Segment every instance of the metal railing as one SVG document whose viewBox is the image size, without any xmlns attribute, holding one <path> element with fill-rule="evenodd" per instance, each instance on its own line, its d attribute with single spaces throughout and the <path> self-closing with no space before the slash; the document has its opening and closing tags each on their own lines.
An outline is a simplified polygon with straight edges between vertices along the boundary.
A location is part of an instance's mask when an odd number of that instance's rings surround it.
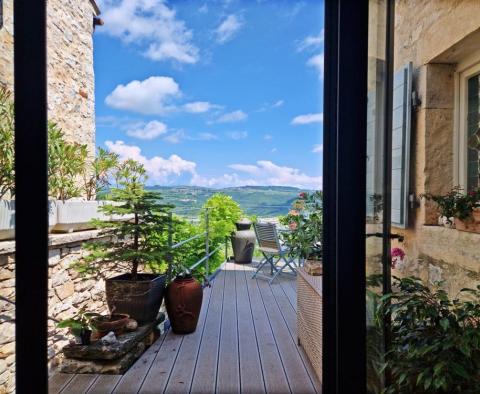
<svg viewBox="0 0 480 394">
<path fill-rule="evenodd" d="M 213 250 L 211 250 L 210 228 L 210 224 L 209 220 L 210 216 L 210 208 L 203 208 L 205 211 L 205 231 L 173 244 L 173 235 L 174 231 L 173 226 L 173 214 L 171 211 L 169 214 L 168 243 L 168 247 L 169 251 L 167 257 L 169 269 L 169 277 L 171 277 L 173 264 L 174 263 L 173 252 L 195 240 L 205 237 L 205 252 L 203 256 L 189 267 L 179 264 L 183 271 L 192 271 L 194 270 L 204 263 L 205 267 L 205 279 L 206 281 L 216 273 L 210 274 L 210 258 L 225 246 L 226 258 L 228 254 L 228 242 L 227 244 L 228 237 L 225 238 L 225 243 L 218 246 Z"/>
</svg>

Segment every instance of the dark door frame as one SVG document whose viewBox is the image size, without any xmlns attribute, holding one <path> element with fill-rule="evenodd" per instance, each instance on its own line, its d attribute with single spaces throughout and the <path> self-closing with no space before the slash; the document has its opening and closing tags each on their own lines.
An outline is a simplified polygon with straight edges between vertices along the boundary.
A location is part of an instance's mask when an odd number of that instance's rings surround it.
<svg viewBox="0 0 480 394">
<path fill-rule="evenodd" d="M 360 394 L 366 392 L 366 329 L 365 280 L 365 241 L 366 185 L 367 82 L 368 62 L 368 0 L 325 0 L 325 66 L 324 89 L 324 260 L 323 293 L 323 393 L 353 393 Z"/>
<path fill-rule="evenodd" d="M 47 175 L 47 119 L 46 0 L 14 0 L 14 89 L 15 111 L 15 131 L 16 233 L 15 272 L 16 278 L 16 309 L 15 313 L 16 335 L 16 392 L 21 394 L 26 393 L 48 393 L 47 346 L 48 282 L 48 198 Z"/>
</svg>

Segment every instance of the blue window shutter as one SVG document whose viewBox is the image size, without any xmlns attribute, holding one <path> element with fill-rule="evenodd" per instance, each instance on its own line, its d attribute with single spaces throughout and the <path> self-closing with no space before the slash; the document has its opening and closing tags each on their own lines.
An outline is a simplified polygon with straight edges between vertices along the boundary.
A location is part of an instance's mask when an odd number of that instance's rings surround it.
<svg viewBox="0 0 480 394">
<path fill-rule="evenodd" d="M 392 120 L 392 165 L 391 216 L 392 225 L 404 228 L 408 227 L 408 208 L 409 186 L 410 154 L 411 121 L 412 107 L 411 95 L 412 93 L 412 63 L 409 63 L 394 73 Z"/>
</svg>

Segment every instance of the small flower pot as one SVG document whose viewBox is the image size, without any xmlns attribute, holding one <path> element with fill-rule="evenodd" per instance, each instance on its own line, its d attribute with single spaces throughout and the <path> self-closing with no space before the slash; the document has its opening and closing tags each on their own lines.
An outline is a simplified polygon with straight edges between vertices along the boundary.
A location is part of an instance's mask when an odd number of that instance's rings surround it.
<svg viewBox="0 0 480 394">
<path fill-rule="evenodd" d="M 81 329 L 79 333 L 80 340 L 80 344 L 84 346 L 86 346 L 90 345 L 91 341 L 91 337 L 92 331 L 87 329 Z"/>
<path fill-rule="evenodd" d="M 92 325 L 99 334 L 100 338 L 101 337 L 111 331 L 116 335 L 121 334 L 124 330 L 129 321 L 129 314 L 115 314 L 115 313 L 110 316 L 99 316 L 92 319 Z"/>
<path fill-rule="evenodd" d="M 455 218 L 455 226 L 457 230 L 461 231 L 477 233 L 480 233 L 480 208 L 477 208 L 473 210 L 471 215 L 466 219 L 465 220 L 461 220 L 457 218 Z"/>
</svg>

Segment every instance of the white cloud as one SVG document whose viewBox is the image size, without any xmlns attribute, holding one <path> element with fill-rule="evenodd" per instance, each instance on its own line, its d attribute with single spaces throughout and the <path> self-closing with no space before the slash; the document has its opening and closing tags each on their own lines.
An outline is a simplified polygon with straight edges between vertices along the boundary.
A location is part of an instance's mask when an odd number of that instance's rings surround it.
<svg viewBox="0 0 480 394">
<path fill-rule="evenodd" d="M 221 44 L 225 43 L 231 40 L 237 34 L 244 24 L 243 20 L 235 15 L 231 14 L 221 23 L 215 31 L 217 37 L 217 41 Z"/>
<path fill-rule="evenodd" d="M 122 141 L 106 141 L 105 143 L 108 149 L 113 152 L 119 154 L 121 160 L 132 159 L 137 161 L 144 165 L 150 180 L 159 183 L 168 183 L 172 176 L 180 176 L 184 174 L 191 174 L 192 178 L 196 173 L 196 162 L 188 161 L 175 154 L 173 154 L 167 158 L 156 156 L 148 158 L 142 154 L 140 147 L 126 144 Z"/>
<path fill-rule="evenodd" d="M 310 114 L 306 114 L 297 116 L 292 120 L 291 124 L 294 125 L 302 125 L 314 123 L 319 123 L 323 122 L 323 113 L 312 113 Z"/>
<path fill-rule="evenodd" d="M 243 121 L 247 119 L 248 115 L 244 112 L 240 110 L 235 111 L 224 114 L 217 119 L 218 124 L 219 123 L 226 123 Z"/>
<path fill-rule="evenodd" d="M 323 144 L 318 144 L 314 145 L 314 146 L 312 150 L 313 153 L 319 153 L 323 152 Z"/>
<path fill-rule="evenodd" d="M 276 102 L 270 103 L 266 103 L 260 108 L 255 112 L 264 112 L 271 109 L 278 108 L 284 105 L 284 100 L 277 100 Z"/>
<path fill-rule="evenodd" d="M 323 43 L 324 39 L 324 31 L 323 28 L 318 36 L 308 36 L 297 44 L 297 51 L 300 52 L 317 48 Z"/>
<path fill-rule="evenodd" d="M 149 140 L 153 139 L 167 132 L 167 127 L 164 123 L 157 121 L 151 121 L 141 127 L 135 128 L 127 130 L 126 134 L 130 136 L 142 139 Z"/>
<path fill-rule="evenodd" d="M 239 140 L 244 139 L 248 137 L 248 132 L 246 131 L 232 131 L 226 133 L 228 137 L 234 140 Z"/>
<path fill-rule="evenodd" d="M 134 80 L 125 85 L 120 84 L 105 98 L 105 103 L 111 107 L 117 109 L 126 110 L 146 114 L 163 114 L 174 109 L 170 104 L 172 98 L 180 96 L 181 92 L 179 86 L 172 77 L 160 76 L 152 76 L 142 81 Z"/>
<path fill-rule="evenodd" d="M 209 141 L 214 140 L 218 140 L 218 136 L 212 133 L 206 132 L 201 132 L 203 133 L 199 133 L 197 138 L 198 140 Z"/>
<path fill-rule="evenodd" d="M 324 70 L 324 55 L 325 54 L 321 53 L 310 58 L 307 62 L 307 66 L 309 66 L 315 68 L 318 73 L 319 77 L 319 78 L 323 78 Z"/>
<path fill-rule="evenodd" d="M 183 130 L 179 130 L 174 133 L 168 135 L 163 138 L 164 141 L 174 144 L 177 144 L 188 138 L 184 131 Z"/>
<path fill-rule="evenodd" d="M 267 133 L 267 134 L 264 135 L 264 140 L 272 140 L 273 138 L 273 136 L 272 135 Z"/>
<path fill-rule="evenodd" d="M 133 44 L 139 47 L 145 56 L 157 61 L 172 60 L 180 63 L 193 64 L 199 60 L 199 49 L 192 43 L 193 33 L 186 27 L 185 22 L 176 18 L 176 12 L 167 6 L 165 0 L 102 0 L 99 5 L 103 12 L 102 17 L 105 21 L 105 25 L 98 31 L 118 38 L 127 44 Z"/>
<path fill-rule="evenodd" d="M 186 112 L 195 113 L 202 113 L 207 112 L 212 109 L 214 108 L 218 108 L 219 106 L 203 101 L 196 101 L 198 102 L 194 102 L 188 103 L 183 105 L 183 107 Z"/>
<path fill-rule="evenodd" d="M 198 10 L 199 13 L 204 14 L 208 13 L 208 7 L 207 3 L 204 3 Z"/>
<path fill-rule="evenodd" d="M 164 137 L 163 140 L 169 143 L 173 144 L 177 144 L 183 142 L 184 140 L 193 141 L 209 141 L 218 140 L 218 136 L 215 134 L 207 132 L 202 132 L 192 136 L 188 134 L 183 130 L 179 130 L 175 132 Z"/>
<path fill-rule="evenodd" d="M 195 162 L 186 160 L 174 153 L 167 158 L 156 156 L 149 158 L 143 155 L 140 147 L 126 144 L 122 141 L 106 141 L 105 144 L 109 150 L 118 154 L 121 160 L 132 159 L 137 161 L 144 165 L 151 182 L 162 184 L 174 183 L 174 178 L 186 175 L 190 177 L 190 184 L 199 186 L 220 187 L 250 185 L 295 186 L 301 188 L 320 189 L 322 184 L 322 176 L 310 176 L 297 169 L 285 166 L 281 166 L 266 160 L 258 161 L 254 164 L 233 164 L 228 167 L 237 172 L 235 172 L 217 177 L 203 177 L 197 173 L 197 166 Z M 247 175 L 243 177 L 238 173 Z"/>
</svg>

